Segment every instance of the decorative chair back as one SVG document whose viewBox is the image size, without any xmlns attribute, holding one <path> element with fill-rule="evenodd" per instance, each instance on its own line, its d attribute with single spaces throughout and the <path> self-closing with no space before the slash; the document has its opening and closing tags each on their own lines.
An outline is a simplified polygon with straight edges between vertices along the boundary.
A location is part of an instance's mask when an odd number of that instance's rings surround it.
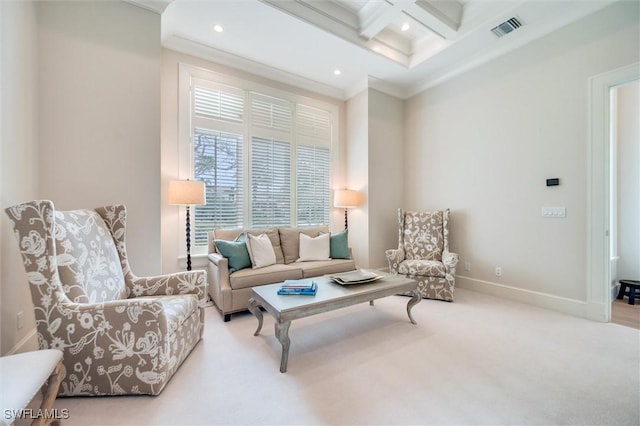
<svg viewBox="0 0 640 426">
<path fill-rule="evenodd" d="M 65 316 L 72 315 L 71 310 L 59 308 L 59 302 L 88 303 L 92 301 L 100 302 L 127 298 L 123 273 L 123 265 L 128 265 L 126 257 L 118 256 L 118 250 L 124 253 L 124 247 L 117 248 L 112 232 L 106 225 L 103 217 L 95 211 L 81 210 L 63 212 L 55 211 L 52 201 L 42 200 L 22 204 L 5 209 L 13 224 L 30 287 L 38 334 L 40 349 L 56 348 L 56 344 L 63 344 L 53 336 Z M 124 206 L 111 206 L 100 209 L 105 216 L 112 215 L 118 216 L 117 212 L 126 212 Z M 124 240 L 124 229 L 122 229 L 122 240 Z"/>
<path fill-rule="evenodd" d="M 441 211 L 424 212 L 406 211 L 398 209 L 399 231 L 399 247 L 403 249 L 405 253 L 405 259 L 410 260 L 433 260 L 442 261 L 442 257 L 443 251 L 449 251 L 448 237 L 449 229 L 448 231 L 449 210 Z"/>
<path fill-rule="evenodd" d="M 76 210 L 67 212 L 56 211 L 53 231 L 55 242 L 57 267 L 63 290 L 70 301 L 78 303 L 97 303 L 127 298 L 124 276 L 115 243 L 112 235 L 101 216 L 94 210 Z"/>
</svg>

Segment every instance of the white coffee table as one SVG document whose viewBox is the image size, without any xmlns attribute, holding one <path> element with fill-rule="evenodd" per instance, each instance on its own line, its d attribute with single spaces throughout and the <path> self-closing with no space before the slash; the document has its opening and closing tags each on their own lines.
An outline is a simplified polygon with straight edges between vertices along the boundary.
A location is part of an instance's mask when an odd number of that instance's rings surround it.
<svg viewBox="0 0 640 426">
<path fill-rule="evenodd" d="M 422 298 L 417 289 L 417 282 L 403 276 L 386 274 L 376 271 L 380 275 L 385 275 L 382 279 L 368 284 L 346 285 L 340 285 L 325 277 L 316 277 L 312 279 L 318 284 L 317 294 L 313 296 L 289 295 L 278 295 L 277 291 L 282 283 L 253 287 L 248 309 L 258 319 L 258 326 L 254 336 L 259 335 L 263 322 L 262 307 L 275 318 L 275 334 L 282 346 L 280 370 L 283 373 L 287 371 L 288 355 L 290 346 L 289 329 L 293 320 L 346 307 L 368 301 L 373 306 L 373 300 L 393 295 L 410 292 L 412 296 L 407 305 L 407 314 L 412 324 L 417 324 L 411 313 L 413 306 L 420 302 Z"/>
</svg>

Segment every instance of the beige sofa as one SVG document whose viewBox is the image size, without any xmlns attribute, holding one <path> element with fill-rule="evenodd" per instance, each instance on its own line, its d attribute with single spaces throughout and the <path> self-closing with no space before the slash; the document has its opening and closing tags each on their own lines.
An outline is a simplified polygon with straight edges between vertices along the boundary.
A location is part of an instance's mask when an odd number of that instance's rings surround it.
<svg viewBox="0 0 640 426">
<path fill-rule="evenodd" d="M 269 237 L 276 255 L 276 264 L 256 269 L 250 267 L 230 273 L 228 259 L 222 256 L 215 247 L 215 239 L 232 241 L 246 231 L 242 229 L 217 229 L 209 233 L 208 240 L 209 245 L 208 264 L 209 294 L 224 317 L 225 322 L 229 321 L 232 313 L 247 310 L 252 287 L 281 282 L 288 279 L 299 279 L 319 276 L 327 274 L 344 272 L 357 269 L 349 249 L 349 259 L 338 259 L 298 262 L 299 256 L 299 233 L 304 233 L 309 236 L 315 237 L 321 232 L 330 232 L 326 226 L 301 228 L 284 228 L 256 229 L 246 230 L 249 234 L 256 235 L 266 233 Z"/>
</svg>

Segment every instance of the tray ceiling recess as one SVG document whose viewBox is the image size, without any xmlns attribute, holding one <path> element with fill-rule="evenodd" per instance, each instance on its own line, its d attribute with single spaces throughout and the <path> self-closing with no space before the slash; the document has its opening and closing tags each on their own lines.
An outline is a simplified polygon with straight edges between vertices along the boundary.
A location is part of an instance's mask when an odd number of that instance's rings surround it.
<svg viewBox="0 0 640 426">
<path fill-rule="evenodd" d="M 453 0 L 446 1 L 380 0 L 325 1 L 309 0 L 297 1 L 261 0 L 265 3 L 352 43 L 404 66 L 410 68 L 422 62 L 435 54 L 457 38 L 463 11 L 463 3 Z"/>
</svg>

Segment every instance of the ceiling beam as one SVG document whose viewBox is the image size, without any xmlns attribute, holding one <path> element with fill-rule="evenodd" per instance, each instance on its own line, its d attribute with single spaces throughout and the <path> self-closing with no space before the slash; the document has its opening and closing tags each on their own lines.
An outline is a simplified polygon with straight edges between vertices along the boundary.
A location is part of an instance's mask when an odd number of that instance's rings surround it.
<svg viewBox="0 0 640 426">
<path fill-rule="evenodd" d="M 381 1 L 369 0 L 358 13 L 359 21 L 359 35 L 367 40 L 372 39 L 402 13 L 402 9 L 391 2 L 385 1 Z"/>
<path fill-rule="evenodd" d="M 457 32 L 461 22 L 463 7 L 459 2 L 455 1 L 429 0 L 418 0 L 413 2 L 405 7 L 405 12 L 413 18 L 444 38 L 450 40 L 457 36 Z"/>
<path fill-rule="evenodd" d="M 420 23 L 445 39 L 455 39 L 461 21 L 463 8 L 462 4 L 454 0 L 369 0 L 358 12 L 360 26 L 359 35 L 368 41 L 373 38 L 403 13 L 407 14 Z"/>
</svg>

